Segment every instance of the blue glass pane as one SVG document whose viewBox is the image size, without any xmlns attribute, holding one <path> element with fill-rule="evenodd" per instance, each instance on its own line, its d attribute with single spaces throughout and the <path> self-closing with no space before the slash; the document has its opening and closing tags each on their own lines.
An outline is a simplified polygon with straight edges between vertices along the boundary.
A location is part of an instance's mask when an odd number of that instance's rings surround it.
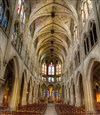
<svg viewBox="0 0 100 115">
<path fill-rule="evenodd" d="M 7 20 L 8 19 L 4 18 L 3 22 L 3 26 L 6 30 L 7 24 Z"/>
<path fill-rule="evenodd" d="M 54 91 L 52 91 L 52 97 L 54 97 Z"/>
<path fill-rule="evenodd" d="M 58 97 L 58 92 L 56 92 L 56 97 Z"/>
<path fill-rule="evenodd" d="M 0 23 L 2 23 L 3 16 L 4 10 L 3 4 L 1 4 L 0 7 Z"/>
</svg>

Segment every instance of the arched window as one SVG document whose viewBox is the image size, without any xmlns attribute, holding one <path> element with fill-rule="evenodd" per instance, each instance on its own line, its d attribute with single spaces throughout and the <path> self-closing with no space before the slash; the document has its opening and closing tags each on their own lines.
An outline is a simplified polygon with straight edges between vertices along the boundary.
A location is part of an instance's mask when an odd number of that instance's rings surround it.
<svg viewBox="0 0 100 115">
<path fill-rule="evenodd" d="M 86 33 L 84 36 L 84 50 L 86 56 L 90 50 L 89 37 L 88 33 L 87 35 Z"/>
<path fill-rule="evenodd" d="M 42 77 L 42 81 L 46 81 L 46 78 L 44 77 Z"/>
<path fill-rule="evenodd" d="M 6 32 L 7 28 L 10 16 L 9 5 L 9 4 L 8 0 L 3 1 L 5 0 L 0 0 L 0 24 Z"/>
<path fill-rule="evenodd" d="M 1 1 L 0 4 L 0 25 L 2 22 L 5 9 L 4 1 Z"/>
<path fill-rule="evenodd" d="M 58 76 L 56 79 L 57 83 L 59 80 Z"/>
<path fill-rule="evenodd" d="M 18 0 L 17 7 L 17 11 L 19 15 L 21 8 L 22 0 Z"/>
<path fill-rule="evenodd" d="M 90 31 L 90 37 L 91 47 L 94 45 L 93 34 L 91 30 Z"/>
<path fill-rule="evenodd" d="M 22 26 L 24 28 L 26 17 L 25 11 L 26 9 L 26 0 L 18 0 L 17 9 L 18 15 L 19 15 Z"/>
<path fill-rule="evenodd" d="M 90 39 L 91 47 L 94 46 L 97 41 L 97 33 L 96 26 L 94 21 L 92 21 L 91 23 L 90 21 L 89 28 Z"/>
<path fill-rule="evenodd" d="M 48 82 L 54 82 L 54 77 L 48 77 Z"/>
<path fill-rule="evenodd" d="M 61 81 L 61 77 L 59 77 L 59 81 Z"/>
<path fill-rule="evenodd" d="M 4 16 L 3 22 L 3 26 L 6 31 L 6 29 L 8 24 L 9 18 L 9 11 L 7 10 Z"/>
<path fill-rule="evenodd" d="M 82 25 L 83 27 L 86 21 L 87 21 L 88 17 L 92 10 L 93 9 L 92 0 L 81 0 L 81 17 L 82 21 Z"/>
<path fill-rule="evenodd" d="M 84 2 L 84 6 L 82 7 L 84 7 L 85 19 L 87 20 L 89 13 L 88 14 L 88 9 L 87 2 Z"/>
<path fill-rule="evenodd" d="M 45 63 L 43 64 L 42 65 L 42 74 L 45 74 L 46 76 L 47 71 L 47 67 Z"/>
<path fill-rule="evenodd" d="M 14 27 L 12 35 L 12 42 L 15 47 L 16 47 L 17 43 L 18 35 L 20 30 L 19 26 L 19 22 L 17 21 L 15 21 Z"/>
<path fill-rule="evenodd" d="M 48 75 L 54 75 L 54 69 L 55 71 L 54 67 L 54 64 L 51 62 L 48 68 Z"/>
<path fill-rule="evenodd" d="M 97 32 L 95 23 L 93 23 L 93 29 L 94 39 L 96 43 L 97 41 Z"/>
<path fill-rule="evenodd" d="M 61 64 L 59 62 L 56 66 L 56 75 L 61 74 Z"/>
<path fill-rule="evenodd" d="M 82 8 L 81 13 L 82 23 L 83 27 L 85 23 L 85 18 L 83 9 Z"/>
<path fill-rule="evenodd" d="M 92 0 L 87 0 L 88 7 L 89 9 L 89 13 L 91 13 L 91 11 L 93 8 Z"/>
<path fill-rule="evenodd" d="M 23 42 L 22 43 L 23 34 L 20 34 L 20 26 L 18 21 L 15 21 L 12 35 L 12 43 L 13 45 L 20 55 L 21 55 L 22 48 Z"/>
</svg>

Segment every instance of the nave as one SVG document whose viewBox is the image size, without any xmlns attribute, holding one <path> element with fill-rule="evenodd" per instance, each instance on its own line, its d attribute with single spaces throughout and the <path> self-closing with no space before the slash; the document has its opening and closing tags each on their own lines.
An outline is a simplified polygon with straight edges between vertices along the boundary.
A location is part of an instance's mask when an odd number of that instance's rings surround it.
<svg viewBox="0 0 100 115">
<path fill-rule="evenodd" d="M 52 104 L 48 104 L 47 109 L 44 115 L 57 115 L 57 113 L 55 109 L 55 105 L 51 103 Z"/>
<path fill-rule="evenodd" d="M 100 0 L 0 0 L 0 115 L 42 115 L 46 114 L 71 115 L 100 115 Z"/>
</svg>

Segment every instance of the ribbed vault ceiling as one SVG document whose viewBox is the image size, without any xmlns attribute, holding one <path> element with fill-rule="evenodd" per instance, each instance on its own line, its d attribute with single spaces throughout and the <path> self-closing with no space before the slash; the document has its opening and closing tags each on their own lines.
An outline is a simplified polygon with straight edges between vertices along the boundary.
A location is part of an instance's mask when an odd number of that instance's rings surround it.
<svg viewBox="0 0 100 115">
<path fill-rule="evenodd" d="M 55 62 L 56 62 L 57 59 L 63 63 L 68 52 L 68 49 L 72 40 L 71 29 L 71 25 L 72 21 L 77 24 L 78 20 L 77 17 L 76 8 L 77 0 L 32 0 L 32 12 L 29 19 L 29 28 L 33 23 L 34 25 L 34 32 L 32 40 L 33 40 L 34 46 L 36 50 L 36 53 L 40 62 L 47 60 L 48 62 L 48 64 L 51 60 Z"/>
</svg>

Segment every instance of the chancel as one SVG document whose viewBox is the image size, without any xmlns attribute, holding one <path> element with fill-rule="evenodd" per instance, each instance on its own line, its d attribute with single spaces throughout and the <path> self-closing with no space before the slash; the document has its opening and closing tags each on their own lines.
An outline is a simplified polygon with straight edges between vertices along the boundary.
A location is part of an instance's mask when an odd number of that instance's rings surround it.
<svg viewBox="0 0 100 115">
<path fill-rule="evenodd" d="M 100 14 L 100 0 L 0 0 L 0 115 L 100 115 Z"/>
</svg>

